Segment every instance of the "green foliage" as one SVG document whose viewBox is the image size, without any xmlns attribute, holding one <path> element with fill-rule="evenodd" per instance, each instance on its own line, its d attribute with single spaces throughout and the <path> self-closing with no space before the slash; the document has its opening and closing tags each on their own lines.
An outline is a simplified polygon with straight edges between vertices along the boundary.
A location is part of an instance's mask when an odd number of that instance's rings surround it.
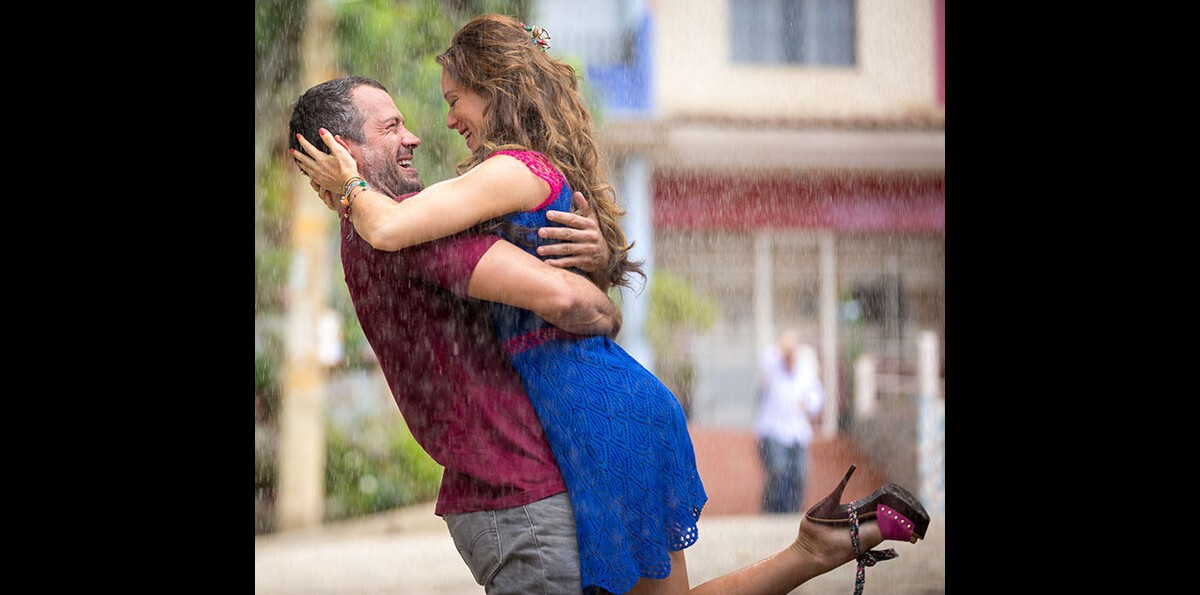
<svg viewBox="0 0 1200 595">
<path fill-rule="evenodd" d="M 255 377 L 256 423 L 272 424 L 276 418 L 281 400 L 280 372 L 283 347 L 281 338 L 275 330 L 268 328 L 260 328 L 256 326 L 256 339 L 254 361 Z"/>
<path fill-rule="evenodd" d="M 687 279 L 667 271 L 659 270 L 654 272 L 650 285 L 649 308 L 646 324 L 646 335 L 655 352 L 656 374 L 680 401 L 686 415 L 690 418 L 692 394 L 695 384 L 696 373 L 691 360 L 690 339 L 693 334 L 711 329 L 721 315 L 719 304 L 710 297 L 698 293 Z"/>
<path fill-rule="evenodd" d="M 280 393 L 278 376 L 279 358 L 278 351 L 264 350 L 260 352 L 256 352 L 254 364 L 255 368 L 255 393 L 259 398 L 265 410 L 264 417 L 268 419 L 274 419 L 274 414 L 278 407 L 280 399 Z"/>
<path fill-rule="evenodd" d="M 282 307 L 282 297 L 290 258 L 287 241 L 289 228 L 286 207 L 287 172 L 275 162 L 263 168 L 255 194 L 255 311 L 279 311 Z"/>
<path fill-rule="evenodd" d="M 260 428 L 256 428 L 255 435 L 255 450 L 254 455 L 255 477 L 255 534 L 268 533 L 274 530 L 274 513 L 273 504 L 276 479 L 276 467 L 272 441 L 273 436 L 270 432 L 265 432 Z"/>
<path fill-rule="evenodd" d="M 282 306 L 282 298 L 290 257 L 287 250 L 281 246 L 265 246 L 255 252 L 255 311 L 278 311 Z"/>
<path fill-rule="evenodd" d="M 296 175 L 294 166 L 289 163 L 282 163 L 282 159 L 276 154 L 263 169 L 256 188 L 255 201 L 255 220 L 256 230 L 264 235 L 266 239 L 276 244 L 286 241 L 288 229 L 287 224 L 287 193 L 292 176 Z"/>
<path fill-rule="evenodd" d="M 720 317 L 720 307 L 716 301 L 695 291 L 694 287 L 683 277 L 667 271 L 658 270 L 654 272 L 650 287 L 650 302 L 646 325 L 647 336 L 657 355 L 672 352 L 677 332 L 702 332 L 710 329 Z"/>
<path fill-rule="evenodd" d="M 443 468 L 431 459 L 417 443 L 403 423 L 384 424 L 378 423 L 353 436 L 330 425 L 327 431 L 325 484 L 326 488 L 325 520 L 330 521 L 371 514 L 393 508 L 429 501 L 436 498 L 441 479 Z"/>
<path fill-rule="evenodd" d="M 265 53 L 267 49 L 278 44 L 283 36 L 288 35 L 291 29 L 302 29 L 304 24 L 306 0 L 255 0 L 255 44 L 256 56 Z M 296 25 L 288 28 L 288 23 Z"/>
<path fill-rule="evenodd" d="M 306 23 L 306 0 L 255 0 L 255 55 L 256 85 L 274 85 L 294 75 L 298 68 L 299 53 L 297 47 Z"/>
</svg>

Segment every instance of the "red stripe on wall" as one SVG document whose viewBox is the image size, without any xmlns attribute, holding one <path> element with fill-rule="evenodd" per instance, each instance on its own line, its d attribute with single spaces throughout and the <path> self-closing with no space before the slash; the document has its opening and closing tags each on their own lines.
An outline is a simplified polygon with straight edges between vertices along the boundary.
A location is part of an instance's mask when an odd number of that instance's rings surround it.
<svg viewBox="0 0 1200 595">
<path fill-rule="evenodd" d="M 793 228 L 824 229 L 852 232 L 945 232 L 945 186 L 943 177 L 923 177 L 910 175 L 847 177 L 741 178 L 671 174 L 655 174 L 653 181 L 653 225 L 659 229 L 720 229 L 731 230 Z"/>
</svg>

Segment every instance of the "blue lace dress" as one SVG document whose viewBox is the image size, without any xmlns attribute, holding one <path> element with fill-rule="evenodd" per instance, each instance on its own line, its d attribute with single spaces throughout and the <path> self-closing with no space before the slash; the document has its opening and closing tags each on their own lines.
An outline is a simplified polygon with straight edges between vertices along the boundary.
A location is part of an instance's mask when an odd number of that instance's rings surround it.
<svg viewBox="0 0 1200 595">
<path fill-rule="evenodd" d="M 493 303 L 492 312 L 498 333 L 538 415 L 563 476 L 574 511 L 581 560 L 582 588 L 597 586 L 617 594 L 629 590 L 640 577 L 662 579 L 670 574 L 669 553 L 691 546 L 698 538 L 696 524 L 707 497 L 696 467 L 694 451 L 681 406 L 671 391 L 616 343 L 605 336 L 574 336 L 553 326 L 529 311 Z M 536 228 L 555 224 L 546 219 L 546 210 L 570 211 L 573 192 L 559 171 L 539 152 L 501 151 L 522 161 L 537 175 L 551 184 L 551 192 L 545 203 L 535 210 L 508 215 L 512 222 L 528 231 L 525 242 L 511 236 L 506 239 L 536 255 Z"/>
</svg>

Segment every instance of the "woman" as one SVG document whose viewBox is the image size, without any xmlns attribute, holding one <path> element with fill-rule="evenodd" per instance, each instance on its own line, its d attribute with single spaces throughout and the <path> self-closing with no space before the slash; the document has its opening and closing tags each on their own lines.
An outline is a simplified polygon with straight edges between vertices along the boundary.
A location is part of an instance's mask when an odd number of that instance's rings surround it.
<svg viewBox="0 0 1200 595">
<path fill-rule="evenodd" d="M 326 131 L 320 131 L 331 156 L 300 138 L 307 155 L 293 153 L 302 168 L 322 190 L 325 203 L 350 218 L 357 233 L 378 250 L 396 250 L 474 228 L 488 229 L 540 256 L 554 251 L 531 231 L 549 225 L 546 210 L 569 210 L 574 187 L 588 197 L 610 249 L 610 266 L 592 279 L 602 288 L 628 284 L 641 268 L 628 259 L 629 246 L 617 221 L 621 215 L 594 141 L 591 117 L 578 91 L 573 69 L 545 54 L 544 32 L 504 16 L 484 15 L 464 26 L 437 60 L 443 68 L 442 90 L 449 107 L 447 125 L 461 134 L 472 154 L 459 165 L 459 177 L 429 186 L 420 193 L 398 203 L 364 183 L 350 154 Z M 576 520 L 583 586 L 615 592 L 685 592 L 689 587 L 683 550 L 697 540 L 696 523 L 707 498 L 699 476 L 682 408 L 667 388 L 608 337 L 584 337 L 567 334 L 525 310 L 492 304 L 498 332 L 540 418 L 567 485 Z M 853 557 L 831 527 L 802 527 L 796 545 L 761 564 L 711 581 L 698 588 L 729 592 L 731 581 L 745 592 L 787 592 L 802 582 Z M 846 512 L 814 509 L 813 523 L 848 524 Z M 878 522 L 865 522 L 863 543 L 874 544 L 884 539 Z M 877 513 L 871 506 L 853 506 L 867 521 Z M 923 525 L 918 532 L 892 533 L 907 540 L 924 534 Z M 893 502 L 895 495 L 882 493 L 875 500 Z M 910 506 L 909 518 L 921 516 Z"/>
</svg>

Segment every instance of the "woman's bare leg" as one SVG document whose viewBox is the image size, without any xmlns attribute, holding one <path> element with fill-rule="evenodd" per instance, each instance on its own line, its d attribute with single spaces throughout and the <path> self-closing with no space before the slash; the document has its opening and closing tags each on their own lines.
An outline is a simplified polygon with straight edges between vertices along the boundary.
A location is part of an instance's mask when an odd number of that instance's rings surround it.
<svg viewBox="0 0 1200 595">
<path fill-rule="evenodd" d="M 781 595 L 789 593 L 809 580 L 855 559 L 848 526 L 824 525 L 802 520 L 796 540 L 788 547 L 754 564 L 710 580 L 694 588 L 689 587 L 684 551 L 671 552 L 672 572 L 667 578 L 658 580 L 643 578 L 629 591 L 629 595 L 675 595 L 689 592 L 698 594 Z M 860 551 L 864 552 L 884 542 L 876 522 L 861 522 L 859 535 Z"/>
<path fill-rule="evenodd" d="M 854 559 L 849 527 L 824 525 L 802 519 L 796 540 L 787 548 L 759 562 L 706 582 L 692 589 L 691 593 L 736 593 L 750 595 L 787 594 L 812 578 L 828 572 Z M 859 536 L 861 552 L 879 545 L 883 541 L 877 522 L 861 522 Z"/>
</svg>

